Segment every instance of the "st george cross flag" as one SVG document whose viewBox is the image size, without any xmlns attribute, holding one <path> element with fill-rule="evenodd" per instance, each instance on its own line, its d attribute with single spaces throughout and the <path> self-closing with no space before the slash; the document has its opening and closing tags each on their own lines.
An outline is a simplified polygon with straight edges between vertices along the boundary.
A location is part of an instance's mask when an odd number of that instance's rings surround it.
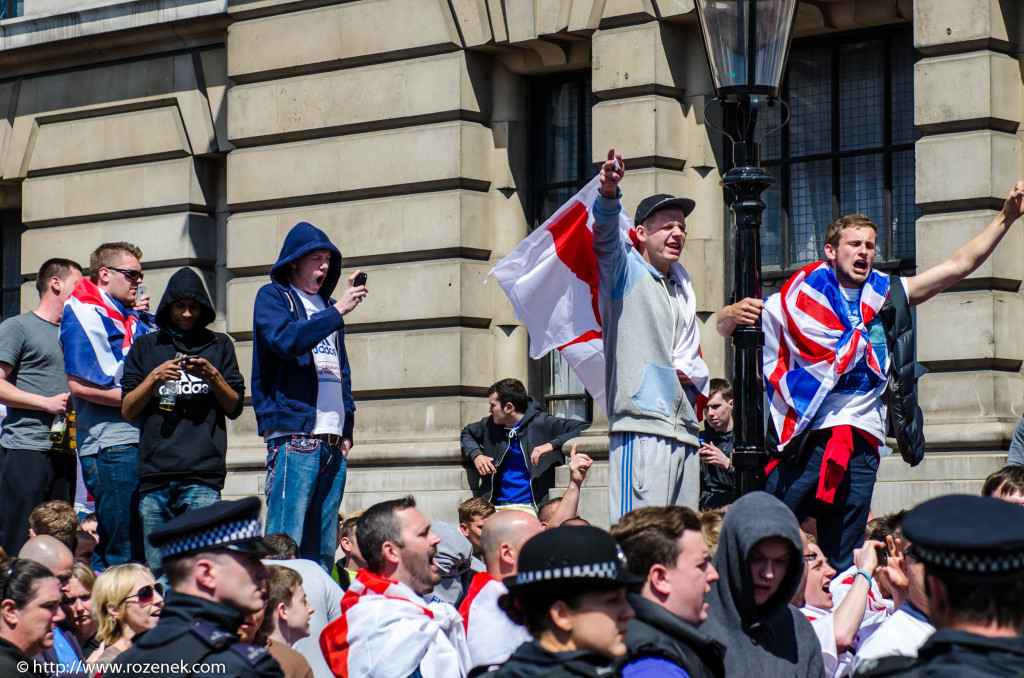
<svg viewBox="0 0 1024 678">
<path fill-rule="evenodd" d="M 846 302 L 839 287 L 833 268 L 826 260 L 804 266 L 784 284 L 782 290 L 767 299 L 762 316 L 762 324 L 765 335 L 763 366 L 772 419 L 779 436 L 779 451 L 813 423 L 815 414 L 840 377 L 864 358 L 869 369 L 883 380 L 887 366 L 881 364 L 869 340 L 866 326 L 881 308 L 888 294 L 890 277 L 873 270 L 862 289 L 859 301 L 861 322 L 853 327 L 844 310 Z"/>
<path fill-rule="evenodd" d="M 58 338 L 63 349 L 66 372 L 102 387 L 118 387 L 123 373 L 124 360 L 135 338 L 156 329 L 152 314 L 127 310 L 88 278 L 83 278 L 76 286 L 65 304 Z"/>
<path fill-rule="evenodd" d="M 462 619 L 457 610 L 448 603 L 427 603 L 409 587 L 399 582 L 374 575 L 364 568 L 359 571 L 341 601 L 341 615 L 324 629 L 320 637 L 320 648 L 334 674 L 343 678 L 405 678 L 418 670 L 422 678 L 464 678 L 471 667 Z"/>
<path fill-rule="evenodd" d="M 530 357 L 537 360 L 553 349 L 558 350 L 598 405 L 606 412 L 605 367 L 599 300 L 597 263 L 592 244 L 594 217 L 590 211 L 598 196 L 599 178 L 595 177 L 490 271 L 488 278 L 493 275 L 512 303 L 516 317 L 526 326 L 530 339 Z M 683 267 L 676 262 L 669 273 L 680 283 L 686 297 L 685 324 L 684 331 L 673 351 L 674 366 L 695 386 L 696 400 L 691 403 L 699 417 L 708 392 L 709 376 L 707 368 L 700 356 L 699 331 L 696 322 L 696 303 L 690 278 Z M 618 219 L 624 246 L 632 246 L 632 224 L 625 210 L 620 210 Z"/>
</svg>

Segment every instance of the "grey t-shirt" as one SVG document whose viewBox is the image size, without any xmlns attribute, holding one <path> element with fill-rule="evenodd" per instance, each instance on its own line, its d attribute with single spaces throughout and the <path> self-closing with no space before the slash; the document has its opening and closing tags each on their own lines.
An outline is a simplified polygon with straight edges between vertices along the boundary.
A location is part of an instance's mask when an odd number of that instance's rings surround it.
<svg viewBox="0 0 1024 678">
<path fill-rule="evenodd" d="M 0 323 L 0 361 L 13 366 L 8 381 L 24 392 L 48 397 L 68 392 L 63 357 L 58 341 L 59 325 L 42 319 L 33 312 L 28 312 Z M 0 446 L 8 449 L 51 450 L 49 434 L 54 415 L 43 411 L 10 407 L 0 435 Z"/>
<path fill-rule="evenodd" d="M 136 422 L 128 422 L 123 418 L 120 408 L 101 405 L 75 397 L 74 402 L 77 421 L 77 450 L 80 457 L 95 455 L 102 449 L 118 445 L 138 444 L 140 436 L 139 429 Z"/>
</svg>

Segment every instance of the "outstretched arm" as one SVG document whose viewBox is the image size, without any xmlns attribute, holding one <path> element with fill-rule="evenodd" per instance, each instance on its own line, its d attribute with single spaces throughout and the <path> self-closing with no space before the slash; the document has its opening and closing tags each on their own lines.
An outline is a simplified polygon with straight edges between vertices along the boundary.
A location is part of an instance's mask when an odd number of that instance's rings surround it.
<svg viewBox="0 0 1024 678">
<path fill-rule="evenodd" d="M 837 649 L 840 653 L 848 650 L 858 632 L 863 619 L 869 594 L 871 589 L 869 579 L 855 575 L 851 587 L 842 602 L 833 614 L 833 630 Z M 861 548 L 854 551 L 854 561 L 857 568 L 873 577 L 877 567 L 877 556 L 874 548 L 884 545 L 880 542 L 867 540 Z"/>
<path fill-rule="evenodd" d="M 1024 181 L 1017 183 L 1011 191 L 1001 211 L 991 223 L 981 232 L 955 251 L 947 260 L 915 276 L 907 278 L 908 299 L 911 306 L 915 306 L 924 302 L 963 279 L 979 267 L 991 254 L 1012 225 L 1024 211 Z"/>
</svg>

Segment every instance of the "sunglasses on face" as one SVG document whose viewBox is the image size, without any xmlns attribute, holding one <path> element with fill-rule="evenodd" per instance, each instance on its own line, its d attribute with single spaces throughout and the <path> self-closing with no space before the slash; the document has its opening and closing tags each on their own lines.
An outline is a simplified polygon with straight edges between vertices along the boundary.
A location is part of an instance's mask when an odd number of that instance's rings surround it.
<svg viewBox="0 0 1024 678">
<path fill-rule="evenodd" d="M 161 583 L 156 583 L 152 585 L 147 585 L 140 588 L 137 593 L 125 597 L 121 602 L 125 602 L 133 598 L 137 598 L 138 602 L 141 606 L 149 605 L 153 603 L 155 599 L 155 594 L 159 594 L 162 598 L 165 589 Z"/>
<path fill-rule="evenodd" d="M 141 281 L 144 277 L 144 273 L 140 270 L 125 269 L 112 267 L 104 267 L 110 270 L 119 272 L 132 282 Z"/>
</svg>

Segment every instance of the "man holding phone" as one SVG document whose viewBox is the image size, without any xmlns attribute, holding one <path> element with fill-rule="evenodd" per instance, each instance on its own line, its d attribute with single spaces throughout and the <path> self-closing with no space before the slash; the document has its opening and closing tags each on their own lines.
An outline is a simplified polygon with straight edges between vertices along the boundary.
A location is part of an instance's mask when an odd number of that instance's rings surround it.
<svg viewBox="0 0 1024 678">
<path fill-rule="evenodd" d="M 258 430 L 268 446 L 266 491 L 267 501 L 266 533 L 285 532 L 299 543 L 301 557 L 317 561 L 330 573 L 337 544 L 336 522 L 345 484 L 347 455 L 353 443 L 354 411 L 350 372 L 344 341 L 344 317 L 366 297 L 365 274 L 355 271 L 338 300 L 330 298 L 341 277 L 341 253 L 324 232 L 303 221 L 289 231 L 277 261 L 271 268 L 271 281 L 258 291 L 255 302 L 253 336 L 252 397 Z"/>
<path fill-rule="evenodd" d="M 186 266 L 171 275 L 155 316 L 159 331 L 138 338 L 126 358 L 122 384 L 122 414 L 126 420 L 137 420 L 140 428 L 139 459 L 139 505 L 147 564 L 158 577 L 162 572 L 160 553 L 147 539 L 152 532 L 179 514 L 218 502 L 226 473 L 226 418 L 236 418 L 241 414 L 245 387 L 230 337 L 207 329 L 217 316 L 200 276 Z"/>
</svg>

